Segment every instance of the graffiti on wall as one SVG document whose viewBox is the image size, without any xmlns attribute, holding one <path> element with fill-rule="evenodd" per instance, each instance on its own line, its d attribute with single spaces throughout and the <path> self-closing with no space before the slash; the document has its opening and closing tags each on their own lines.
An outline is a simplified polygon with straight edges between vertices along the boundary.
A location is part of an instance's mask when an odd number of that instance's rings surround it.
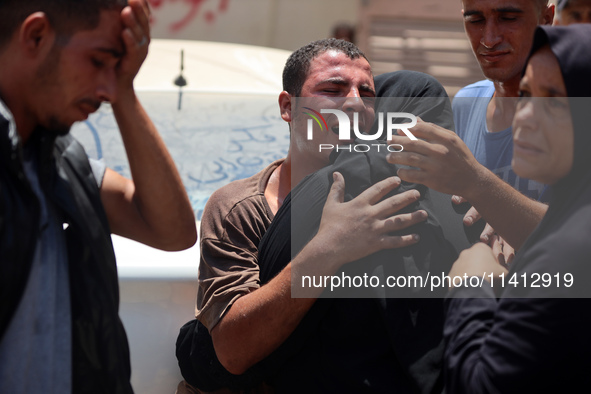
<svg viewBox="0 0 591 394">
<path fill-rule="evenodd" d="M 279 115 L 275 96 L 260 96 L 187 93 L 184 99 L 186 104 L 181 111 L 177 109 L 177 95 L 170 93 L 141 92 L 139 97 L 163 139 L 177 166 L 197 218 L 200 219 L 204 206 L 212 192 L 231 181 L 252 176 L 272 162 L 286 156 L 289 145 L 289 135 L 287 127 Z M 111 107 L 104 103 L 97 112 L 91 115 L 87 121 L 75 124 L 71 132 L 83 145 L 90 158 L 104 160 L 108 167 L 129 178 L 131 174 L 124 146 Z"/>
<path fill-rule="evenodd" d="M 171 23 L 168 27 L 171 33 L 175 33 L 181 31 L 193 22 L 201 18 L 208 24 L 214 24 L 219 14 L 227 12 L 231 0 L 148 0 L 152 8 L 156 13 L 167 3 L 182 3 L 186 8 L 186 10 L 179 19 Z M 152 24 L 157 24 L 158 22 L 157 15 L 152 17 Z M 209 6 L 206 10 L 205 3 Z"/>
</svg>

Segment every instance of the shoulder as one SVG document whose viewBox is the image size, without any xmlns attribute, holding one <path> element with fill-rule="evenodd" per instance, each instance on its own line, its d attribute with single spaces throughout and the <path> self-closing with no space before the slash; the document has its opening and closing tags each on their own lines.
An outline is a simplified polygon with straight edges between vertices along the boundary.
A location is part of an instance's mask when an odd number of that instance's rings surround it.
<svg viewBox="0 0 591 394">
<path fill-rule="evenodd" d="M 483 80 L 466 86 L 458 91 L 454 98 L 463 97 L 492 97 L 495 90 L 493 82 L 489 80 Z"/>
<path fill-rule="evenodd" d="M 92 173 L 92 169 L 88 157 L 84 148 L 74 137 L 69 134 L 68 135 L 57 137 L 54 144 L 54 156 L 56 160 L 58 160 L 59 165 L 65 165 L 71 168 L 75 172 L 83 175 L 84 179 L 88 175 Z"/>
<path fill-rule="evenodd" d="M 489 102 L 495 91 L 494 84 L 488 80 L 484 80 L 466 86 L 459 91 L 453 98 L 452 104 L 454 119 L 456 126 L 456 131 L 461 138 L 464 139 L 463 133 L 469 133 L 472 135 L 478 135 L 473 130 L 476 125 L 481 125 L 486 118 L 486 110 Z"/>
<path fill-rule="evenodd" d="M 216 190 L 210 197 L 206 205 L 205 210 L 211 210 L 214 206 L 218 210 L 230 212 L 236 205 L 247 204 L 250 200 L 264 197 L 265 186 L 270 176 L 274 170 L 280 163 L 280 161 L 276 161 L 251 177 L 234 181 Z"/>
<path fill-rule="evenodd" d="M 67 135 L 57 137 L 54 144 L 54 159 L 56 160 L 58 167 L 65 168 L 69 168 L 71 172 L 78 175 L 74 177 L 70 175 L 67 176 L 68 181 L 71 185 L 78 184 L 83 185 L 83 188 L 92 194 L 98 194 L 101 187 L 104 174 L 106 170 L 105 164 L 89 158 L 83 146 L 71 135 Z"/>
<path fill-rule="evenodd" d="M 239 227 L 243 230 L 248 227 L 268 226 L 272 217 L 264 196 L 265 186 L 272 172 L 282 162 L 276 161 L 258 173 L 248 178 L 234 181 L 215 191 L 210 197 L 204 209 L 201 223 L 202 239 L 210 238 L 223 239 L 227 237 L 229 227 L 234 228 Z"/>
<path fill-rule="evenodd" d="M 80 160 L 88 162 L 87 156 L 83 147 L 74 137 L 69 134 L 57 137 L 54 144 L 55 151 L 59 156 L 63 157 L 67 157 L 71 159 Z"/>
</svg>

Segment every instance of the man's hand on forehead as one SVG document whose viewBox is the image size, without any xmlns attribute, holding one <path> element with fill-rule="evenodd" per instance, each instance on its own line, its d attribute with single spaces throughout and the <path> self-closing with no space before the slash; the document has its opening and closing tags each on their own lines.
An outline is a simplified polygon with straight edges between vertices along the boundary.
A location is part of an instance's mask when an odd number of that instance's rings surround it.
<svg viewBox="0 0 591 394">
<path fill-rule="evenodd" d="M 149 5 L 147 0 L 129 0 L 129 5 L 122 10 L 121 15 L 121 20 L 123 25 L 122 38 L 125 48 L 125 54 L 121 60 L 118 69 L 118 79 L 120 88 L 133 88 L 133 81 L 147 55 L 150 41 L 150 27 L 149 23 L 151 13 Z"/>
</svg>

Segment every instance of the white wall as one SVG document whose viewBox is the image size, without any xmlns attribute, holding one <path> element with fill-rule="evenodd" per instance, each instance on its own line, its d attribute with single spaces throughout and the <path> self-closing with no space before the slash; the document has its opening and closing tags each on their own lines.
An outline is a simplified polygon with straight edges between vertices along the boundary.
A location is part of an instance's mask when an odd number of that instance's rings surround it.
<svg viewBox="0 0 591 394">
<path fill-rule="evenodd" d="M 328 37 L 334 24 L 343 21 L 355 23 L 358 13 L 358 0 L 149 0 L 153 10 L 152 35 L 156 38 L 188 39 L 239 43 L 294 50 L 313 40 Z"/>
</svg>

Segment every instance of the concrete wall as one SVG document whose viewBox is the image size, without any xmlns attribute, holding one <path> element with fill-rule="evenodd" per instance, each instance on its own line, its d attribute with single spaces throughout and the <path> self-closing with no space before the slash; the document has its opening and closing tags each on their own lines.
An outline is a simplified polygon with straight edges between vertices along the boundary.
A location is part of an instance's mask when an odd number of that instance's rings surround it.
<svg viewBox="0 0 591 394">
<path fill-rule="evenodd" d="M 238 43 L 293 50 L 313 40 L 328 37 L 334 24 L 342 21 L 355 23 L 358 16 L 358 0 L 149 0 L 153 10 L 152 35 L 156 38 L 187 39 Z"/>
</svg>

